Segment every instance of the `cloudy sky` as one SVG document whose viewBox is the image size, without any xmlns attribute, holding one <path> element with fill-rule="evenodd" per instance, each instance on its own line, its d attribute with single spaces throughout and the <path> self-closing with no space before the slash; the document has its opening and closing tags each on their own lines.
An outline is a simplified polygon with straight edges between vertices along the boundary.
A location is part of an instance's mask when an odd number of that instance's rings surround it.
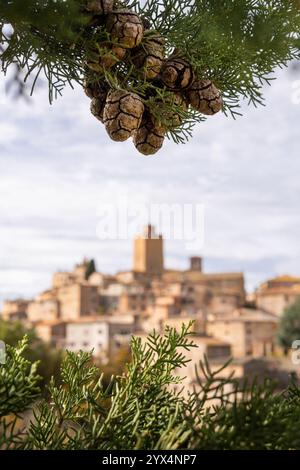
<svg viewBox="0 0 300 470">
<path fill-rule="evenodd" d="M 53 270 L 70 268 L 84 256 L 95 257 L 99 271 L 108 272 L 130 268 L 132 263 L 132 242 L 130 238 L 121 240 L 104 240 L 99 238 L 99 225 L 103 207 L 110 203 L 116 208 L 125 199 L 129 206 L 141 202 L 148 208 L 158 204 L 204 206 L 204 243 L 196 250 L 205 257 L 205 271 L 244 271 L 248 288 L 252 289 L 262 280 L 280 273 L 300 274 L 300 232 L 299 199 L 300 194 L 299 121 L 300 107 L 293 98 L 296 76 L 290 71 L 283 71 L 270 89 L 266 89 L 266 107 L 258 109 L 245 107 L 243 117 L 235 121 L 222 115 L 215 116 L 197 127 L 193 138 L 188 144 L 179 146 L 167 141 L 162 151 L 156 157 L 146 158 L 137 154 L 131 142 L 119 144 L 110 141 L 103 127 L 89 112 L 89 101 L 81 90 L 65 90 L 63 97 L 49 107 L 46 89 L 40 89 L 29 103 L 8 99 L 0 104 L 0 299 L 32 295 L 49 286 Z M 166 266 L 174 268 L 184 268 L 192 249 L 186 241 L 170 239 L 166 243 Z M 140 214 L 139 223 L 148 222 Z"/>
</svg>

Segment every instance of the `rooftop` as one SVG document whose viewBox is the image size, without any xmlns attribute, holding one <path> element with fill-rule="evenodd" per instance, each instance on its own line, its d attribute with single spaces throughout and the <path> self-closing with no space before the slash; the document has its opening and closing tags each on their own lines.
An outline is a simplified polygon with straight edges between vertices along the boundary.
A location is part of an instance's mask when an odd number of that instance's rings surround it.
<svg viewBox="0 0 300 470">
<path fill-rule="evenodd" d="M 196 343 L 197 341 L 208 346 L 226 346 L 230 347 L 231 346 L 230 343 L 227 342 L 222 340 L 215 337 L 210 336 L 198 333 L 191 335 L 190 339 Z"/>
<path fill-rule="evenodd" d="M 223 314 L 219 316 L 212 315 L 210 321 L 215 322 L 222 322 L 226 321 L 235 322 L 269 322 L 278 323 L 279 320 L 277 316 L 259 309 L 241 308 L 235 310 L 229 314 Z"/>
<path fill-rule="evenodd" d="M 134 316 L 132 315 L 115 315 L 111 316 L 107 315 L 99 316 L 101 315 L 93 315 L 89 316 L 84 316 L 80 318 L 72 320 L 68 320 L 67 324 L 83 324 L 100 323 L 104 323 L 106 322 L 112 324 L 120 323 L 125 324 L 130 324 L 134 322 Z"/>
</svg>

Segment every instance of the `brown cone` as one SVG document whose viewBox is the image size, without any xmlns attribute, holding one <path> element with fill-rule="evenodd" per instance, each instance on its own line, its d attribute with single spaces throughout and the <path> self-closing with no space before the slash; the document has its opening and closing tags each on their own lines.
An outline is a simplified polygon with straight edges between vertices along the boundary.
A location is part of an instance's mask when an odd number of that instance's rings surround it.
<svg viewBox="0 0 300 470">
<path fill-rule="evenodd" d="M 86 10 L 93 13 L 101 15 L 102 14 L 106 15 L 111 12 L 113 11 L 114 0 L 86 0 Z"/>
<path fill-rule="evenodd" d="M 108 91 L 108 87 L 106 83 L 104 82 L 99 82 L 93 81 L 95 82 L 88 82 L 86 79 L 83 86 L 86 95 L 91 99 L 95 98 L 99 98 L 101 99 L 104 95 L 106 100 L 106 98 Z"/>
<path fill-rule="evenodd" d="M 141 42 L 143 37 L 144 29 L 143 23 L 140 17 L 135 13 L 128 9 L 124 9 L 115 11 L 107 16 L 106 25 L 107 30 L 111 35 L 112 40 L 118 43 L 122 47 L 131 49 L 138 46 Z"/>
<path fill-rule="evenodd" d="M 164 114 L 164 118 L 166 122 L 166 126 L 168 130 L 172 130 L 177 128 L 181 125 L 182 121 L 182 116 L 178 113 L 174 111 L 170 110 L 167 110 Z M 187 111 L 188 107 L 187 101 L 186 100 L 184 96 L 180 93 L 174 93 L 174 94 L 170 99 L 170 106 L 175 106 L 183 111 Z"/>
<path fill-rule="evenodd" d="M 164 85 L 169 89 L 175 91 L 181 91 L 189 88 L 192 84 L 195 78 L 195 76 L 192 67 L 188 62 L 183 59 L 179 58 L 170 58 L 164 62 L 161 70 L 160 77 Z"/>
<path fill-rule="evenodd" d="M 144 40 L 141 45 L 137 48 L 133 49 L 131 55 L 133 64 L 134 64 L 137 70 L 141 72 L 146 79 L 151 80 L 156 78 L 159 74 L 161 70 L 164 58 L 165 49 L 164 44 L 164 40 L 158 33 L 154 34 L 149 32 L 144 34 Z"/>
<path fill-rule="evenodd" d="M 91 112 L 99 121 L 103 123 L 103 119 L 104 107 L 105 107 L 107 94 L 106 95 L 100 98 L 94 98 L 92 99 L 90 108 Z"/>
<path fill-rule="evenodd" d="M 121 60 L 123 60 L 126 54 L 126 49 L 123 48 L 117 45 L 110 44 L 104 43 L 99 46 L 99 50 L 95 50 L 92 55 L 92 57 L 88 60 L 87 65 L 90 69 L 94 71 L 99 73 L 103 73 L 104 69 L 109 69 Z"/>
<path fill-rule="evenodd" d="M 123 90 L 111 90 L 108 95 L 105 106 L 103 118 L 106 129 L 112 140 L 119 141 L 125 141 L 132 135 L 135 130 L 139 128 L 144 110 L 144 106 L 140 98 L 137 94 Z"/>
<path fill-rule="evenodd" d="M 208 115 L 212 115 L 218 113 L 222 109 L 223 103 L 221 93 L 213 83 L 212 81 L 208 80 L 201 80 L 197 79 L 194 83 L 190 89 L 186 93 L 187 98 L 192 107 L 196 110 L 203 114 Z"/>
<path fill-rule="evenodd" d="M 144 113 L 142 121 L 140 126 L 138 130 L 134 133 L 133 140 L 134 144 L 138 151 L 144 155 L 152 155 L 156 153 L 160 150 L 163 145 L 165 135 L 165 131 L 163 127 L 158 123 L 156 123 L 154 118 L 148 111 Z"/>
</svg>

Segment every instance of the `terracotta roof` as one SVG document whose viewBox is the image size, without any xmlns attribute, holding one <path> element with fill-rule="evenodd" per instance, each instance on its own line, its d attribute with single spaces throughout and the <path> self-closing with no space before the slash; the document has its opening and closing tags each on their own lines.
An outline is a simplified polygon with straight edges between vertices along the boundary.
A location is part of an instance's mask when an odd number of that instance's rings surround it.
<svg viewBox="0 0 300 470">
<path fill-rule="evenodd" d="M 230 314 L 224 314 L 216 316 L 212 315 L 211 322 L 222 322 L 226 321 L 235 322 L 269 322 L 278 323 L 279 319 L 278 316 L 261 310 L 255 309 L 240 308 L 235 310 Z"/>
<path fill-rule="evenodd" d="M 104 316 L 96 315 L 92 315 L 90 316 L 83 316 L 80 318 L 66 321 L 67 324 L 74 324 L 95 323 L 100 323 L 107 322 L 112 324 L 117 323 L 124 323 L 129 324 L 134 322 L 134 316 L 132 315 L 108 315 Z"/>
<path fill-rule="evenodd" d="M 256 295 L 258 296 L 279 295 L 300 295 L 300 283 L 299 285 L 283 286 L 273 287 L 269 287 L 265 286 L 265 287 L 260 289 L 260 288 L 256 291 Z"/>
<path fill-rule="evenodd" d="M 61 324 L 66 324 L 66 321 L 63 321 L 59 319 L 60 320 L 47 320 L 49 321 L 44 320 L 33 322 L 34 327 L 43 326 L 53 326 Z"/>
<path fill-rule="evenodd" d="M 3 304 L 17 304 L 24 303 L 26 304 L 30 302 L 31 300 L 20 298 L 15 298 L 17 299 L 13 299 L 3 300 Z"/>
<path fill-rule="evenodd" d="M 197 274 L 202 274 L 201 278 L 202 277 L 204 279 L 220 279 L 224 280 L 229 279 L 235 279 L 244 278 L 244 274 L 241 272 L 220 273 L 199 273 L 191 271 L 190 272 L 190 273 Z"/>
<path fill-rule="evenodd" d="M 268 280 L 258 286 L 256 293 L 261 293 L 269 291 L 278 290 L 278 291 L 282 290 L 283 291 L 289 289 L 295 288 L 299 288 L 300 286 L 300 277 L 293 276 L 289 275 L 282 275 Z"/>
<path fill-rule="evenodd" d="M 293 276 L 289 275 L 284 275 L 273 278 L 269 281 L 274 282 L 291 282 L 300 283 L 300 277 Z"/>
<path fill-rule="evenodd" d="M 244 276 L 243 272 L 229 272 L 211 273 L 196 271 L 186 270 L 180 271 L 182 270 L 165 270 L 163 274 L 166 275 L 174 275 L 179 274 L 177 275 L 192 274 L 198 276 L 204 279 L 207 278 L 225 278 L 223 279 L 232 278 L 239 278 L 244 277 Z"/>
<path fill-rule="evenodd" d="M 230 343 L 227 342 L 216 337 L 209 336 L 198 334 L 197 333 L 191 335 L 190 339 L 196 343 L 197 343 L 197 339 L 200 343 L 203 343 L 207 345 L 208 346 L 231 346 Z"/>
</svg>

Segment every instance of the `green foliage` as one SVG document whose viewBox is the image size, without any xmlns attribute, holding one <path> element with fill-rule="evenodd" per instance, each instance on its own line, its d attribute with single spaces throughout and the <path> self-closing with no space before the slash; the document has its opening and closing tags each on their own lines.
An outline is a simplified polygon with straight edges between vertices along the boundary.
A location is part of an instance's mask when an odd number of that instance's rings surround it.
<svg viewBox="0 0 300 470">
<path fill-rule="evenodd" d="M 28 338 L 28 346 L 24 351 L 24 357 L 32 363 L 37 362 L 37 372 L 41 377 L 41 381 L 40 385 L 43 390 L 46 384 L 49 382 L 52 376 L 59 377 L 60 366 L 62 359 L 62 352 L 55 349 L 37 337 L 35 331 L 27 328 L 20 322 L 8 322 L 0 319 L 0 339 L 10 346 L 16 346 L 22 339 L 26 335 Z"/>
<path fill-rule="evenodd" d="M 254 104 L 262 104 L 262 86 L 271 80 L 271 74 L 277 66 L 284 66 L 291 60 L 299 57 L 299 51 L 294 38 L 299 36 L 300 26 L 300 20 L 299 11 L 293 2 L 282 0 L 265 1 L 261 0 L 197 0 L 193 1 L 185 0 L 166 0 L 160 1 L 148 0 L 145 7 L 140 10 L 166 38 L 170 49 L 175 48 L 183 52 L 201 77 L 213 79 L 222 91 L 225 97 L 225 110 L 229 111 L 234 115 L 237 111 L 240 99 L 245 98 Z"/>
<path fill-rule="evenodd" d="M 23 354 L 28 342 L 28 338 L 25 337 L 22 341 L 19 342 L 15 348 L 7 345 L 6 358 L 6 362 L 5 366 L 0 367 L 0 418 L 11 413 L 18 413 L 25 410 L 37 396 L 39 390 L 37 386 L 39 381 L 39 377 L 37 374 L 37 362 L 31 364 L 28 360 L 24 358 Z"/>
<path fill-rule="evenodd" d="M 227 377 L 223 374 L 227 365 L 213 372 L 207 360 L 200 363 L 201 377 L 198 370 L 198 385 L 194 392 L 187 395 L 173 387 L 180 387 L 181 380 L 177 375 L 177 371 L 188 363 L 183 353 L 194 346 L 190 336 L 190 324 L 177 333 L 175 329 L 167 329 L 162 337 L 153 332 L 144 342 L 140 337 L 132 340 L 132 358 L 123 374 L 113 378 L 108 386 L 104 386 L 97 367 L 91 361 L 91 355 L 83 352 L 67 354 L 61 366 L 62 385 L 52 380 L 49 386 L 49 399 L 36 400 L 36 388 L 37 378 L 34 366 L 28 374 L 28 363 L 22 356 L 25 343 L 9 350 L 9 362 L 0 369 L 0 395 L 2 407 L 0 448 L 19 449 L 147 449 L 300 449 L 300 390 L 294 382 L 284 393 L 277 394 L 273 383 L 266 381 L 263 385 L 240 383 L 231 375 Z M 26 409 L 33 401 L 31 422 L 26 428 L 17 422 L 16 415 Z M 15 385 L 13 389 L 10 385 L 13 380 Z"/>
<path fill-rule="evenodd" d="M 24 73 L 24 81 L 33 74 L 32 92 L 39 76 L 44 75 L 49 83 L 49 100 L 52 101 L 68 82 L 71 86 L 72 81 L 80 81 L 82 66 L 78 67 L 79 63 L 82 58 L 79 51 L 69 48 L 75 40 L 88 18 L 80 13 L 80 3 L 76 0 L 61 1 L 51 0 L 0 0 L 0 26 L 2 30 L 1 41 L 3 51 L 1 57 L 3 69 L 6 73 L 8 67 L 12 64 L 17 64 Z M 3 28 L 7 24 L 11 28 Z"/>
<path fill-rule="evenodd" d="M 159 32 L 165 39 L 168 53 L 177 52 L 185 56 L 192 64 L 200 77 L 213 79 L 224 95 L 224 112 L 233 116 L 239 113 L 240 101 L 244 99 L 255 105 L 263 104 L 263 86 L 270 83 L 277 67 L 284 67 L 291 61 L 299 58 L 300 9 L 296 2 L 285 0 L 150 0 L 145 1 L 116 1 L 117 6 L 129 6 L 150 22 L 151 27 Z M 107 34 L 101 25 L 95 26 L 88 15 L 84 14 L 82 7 L 83 0 L 0 0 L 0 22 L 2 51 L 2 67 L 5 72 L 11 64 L 17 64 L 20 70 L 24 70 L 25 80 L 32 76 L 32 92 L 38 77 L 44 75 L 48 81 L 50 102 L 67 84 L 82 83 L 86 71 L 84 66 L 86 58 L 94 49 L 96 44 L 107 40 Z M 154 114 L 159 111 L 163 116 L 167 110 L 180 111 L 170 104 L 169 93 L 163 88 L 155 99 L 149 99 L 154 90 L 154 84 L 137 80 L 133 68 L 121 62 L 104 75 L 111 86 L 117 88 L 125 87 L 139 93 Z M 190 136 L 194 125 L 204 118 L 198 113 L 191 110 L 182 113 L 183 122 L 179 128 L 168 134 L 177 142 L 182 142 Z M 90 79 L 98 80 L 100 76 L 91 74 Z M 12 25 L 10 29 L 2 25 Z"/>
<path fill-rule="evenodd" d="M 12 346 L 16 346 L 19 341 L 26 335 L 31 343 L 35 338 L 35 334 L 33 330 L 27 329 L 24 327 L 23 323 L 19 322 L 11 322 L 0 319 L 0 339 L 7 344 Z"/>
<path fill-rule="evenodd" d="M 32 364 L 25 358 L 23 354 L 27 346 L 28 338 L 24 337 L 25 338 L 14 347 L 7 345 L 6 350 L 6 364 L 0 367 L 0 449 L 14 447 L 22 445 L 22 439 L 23 427 L 18 424 L 19 413 L 26 411 L 33 402 L 39 395 L 39 389 L 38 385 L 40 378 L 37 373 L 37 362 Z"/>
<path fill-rule="evenodd" d="M 280 322 L 278 332 L 278 336 L 277 334 L 279 344 L 285 349 L 289 349 L 292 347 L 292 343 L 296 340 L 300 340 L 300 297 L 294 303 L 285 310 L 282 317 Z"/>
<path fill-rule="evenodd" d="M 267 379 L 260 385 L 255 382 L 249 384 L 247 380 L 240 383 L 231 376 L 225 379 L 220 379 L 219 375 L 223 370 L 212 372 L 207 361 L 201 365 L 206 380 L 202 386 L 200 383 L 200 392 L 193 394 L 190 398 L 189 406 L 190 410 L 189 418 L 193 431 L 189 438 L 188 447 L 192 449 L 205 450 L 271 450 L 300 449 L 300 435 L 298 427 L 300 416 L 299 388 L 295 385 L 291 385 L 289 389 L 283 393 L 276 392 L 276 384 Z M 214 406 L 209 410 L 203 411 L 206 403 L 213 400 Z"/>
<path fill-rule="evenodd" d="M 94 259 L 92 259 L 88 262 L 86 270 L 85 277 L 86 281 L 95 271 L 96 273 L 96 267 Z"/>
<path fill-rule="evenodd" d="M 108 362 L 105 361 L 105 363 L 101 362 L 96 364 L 101 371 L 103 380 L 103 385 L 108 387 L 113 377 L 119 376 L 123 374 L 126 369 L 127 365 L 131 360 L 131 353 L 129 347 L 122 347 L 117 350 L 110 358 Z"/>
<path fill-rule="evenodd" d="M 178 383 L 179 379 L 173 373 L 175 367 L 181 367 L 187 362 L 178 348 L 189 348 L 193 344 L 187 339 L 188 332 L 185 326 L 180 333 L 170 329 L 163 338 L 155 334 L 149 336 L 148 340 L 144 345 L 139 337 L 132 341 L 132 361 L 124 375 L 116 378 L 106 389 L 102 384 L 102 377 L 98 381 L 98 369 L 90 363 L 90 355 L 86 353 L 77 354 L 69 353 L 62 366 L 62 374 L 63 387 L 58 387 L 52 382 L 49 388 L 51 403 L 42 402 L 34 413 L 34 419 L 28 431 L 26 448 L 43 449 L 80 449 L 114 449 L 151 448 L 156 446 L 156 442 L 165 434 L 171 421 L 175 427 L 180 425 L 183 408 L 183 399 L 174 392 L 168 389 L 169 385 Z"/>
</svg>

